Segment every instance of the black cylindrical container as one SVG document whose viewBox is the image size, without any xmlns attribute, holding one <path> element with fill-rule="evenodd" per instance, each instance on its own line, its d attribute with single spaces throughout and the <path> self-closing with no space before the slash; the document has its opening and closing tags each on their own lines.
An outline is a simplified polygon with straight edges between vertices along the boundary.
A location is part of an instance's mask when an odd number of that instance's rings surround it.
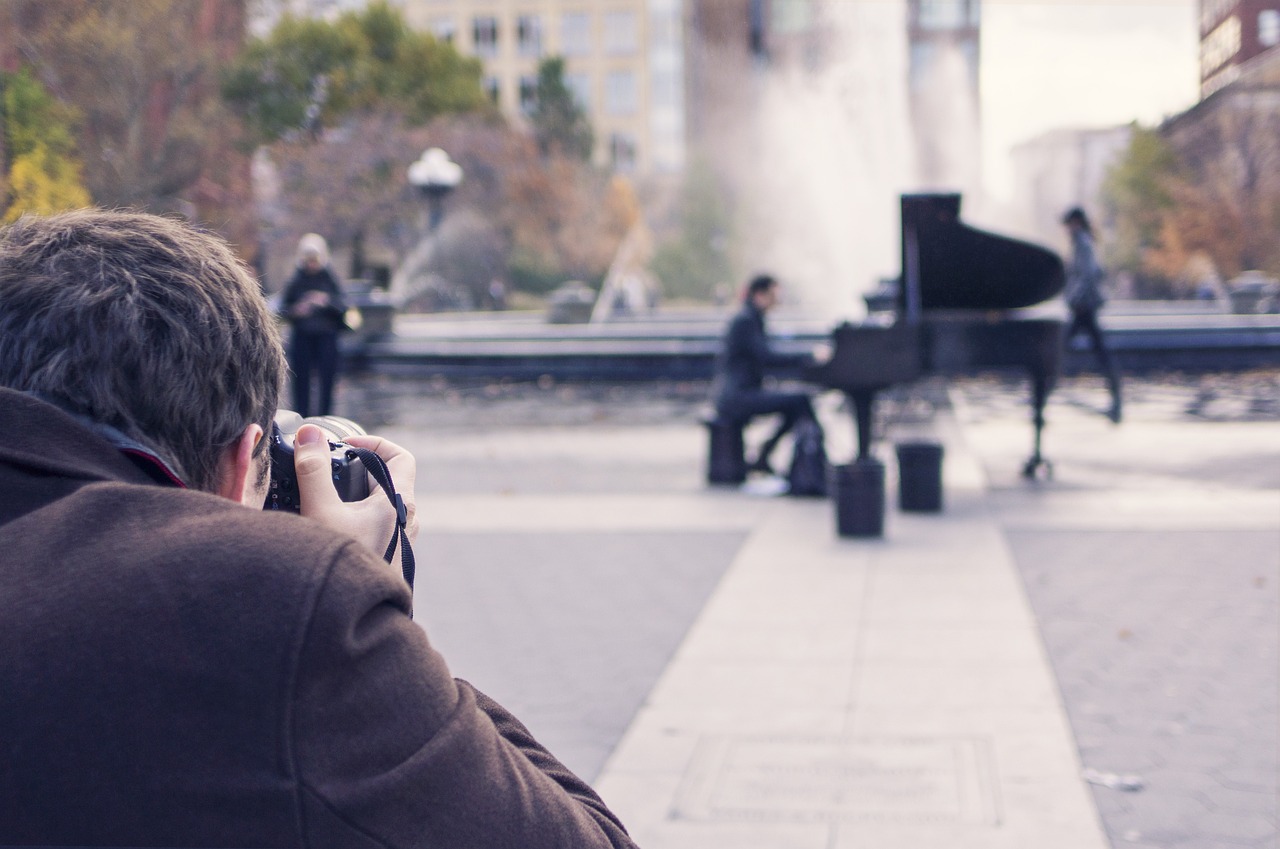
<svg viewBox="0 0 1280 849">
<path fill-rule="evenodd" d="M 911 512 L 939 512 L 942 508 L 942 470 L 943 448 L 940 444 L 929 442 L 909 442 L 897 444 L 896 448 L 899 470 L 899 506 L 901 510 Z"/>
<path fill-rule="evenodd" d="M 743 424 L 739 422 L 715 418 L 704 423 L 708 430 L 709 440 L 709 447 L 707 471 L 707 482 L 713 485 L 740 485 L 748 477 L 744 455 Z"/>
<path fill-rule="evenodd" d="M 874 458 L 862 458 L 852 464 L 837 466 L 833 471 L 838 536 L 844 537 L 878 537 L 883 535 L 885 507 L 885 465 Z"/>
</svg>

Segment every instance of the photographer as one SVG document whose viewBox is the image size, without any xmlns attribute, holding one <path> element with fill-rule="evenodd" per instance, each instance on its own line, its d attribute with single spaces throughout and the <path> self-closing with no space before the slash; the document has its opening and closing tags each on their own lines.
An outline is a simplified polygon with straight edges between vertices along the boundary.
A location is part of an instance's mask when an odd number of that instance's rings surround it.
<svg viewBox="0 0 1280 849">
<path fill-rule="evenodd" d="M 176 221 L 142 214 L 86 210 L 45 218 L 24 218 L 0 231 L 0 844 L 244 846 L 630 847 L 633 843 L 596 794 L 543 749 L 509 713 L 451 673 L 410 616 L 411 588 L 380 556 L 399 519 L 381 490 L 356 503 L 341 502 L 330 477 L 330 445 L 313 425 L 296 432 L 296 469 L 302 516 L 261 510 L 271 477 L 266 444 L 286 366 L 273 320 L 255 282 L 222 241 Z M 415 464 L 407 452 L 375 436 L 347 440 L 382 456 L 405 499 L 411 537 Z"/>
</svg>

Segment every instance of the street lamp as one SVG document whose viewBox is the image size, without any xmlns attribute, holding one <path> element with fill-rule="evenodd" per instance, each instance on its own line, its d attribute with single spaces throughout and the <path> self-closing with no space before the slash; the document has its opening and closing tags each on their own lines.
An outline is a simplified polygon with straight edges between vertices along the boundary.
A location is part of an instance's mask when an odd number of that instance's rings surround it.
<svg viewBox="0 0 1280 849">
<path fill-rule="evenodd" d="M 428 208 L 428 232 L 434 232 L 438 227 L 443 217 L 443 203 L 446 196 L 461 182 L 463 174 L 461 167 L 450 159 L 445 151 L 437 147 L 433 147 L 424 151 L 418 159 L 409 166 L 408 173 L 409 182 L 418 189 L 427 200 Z"/>
</svg>

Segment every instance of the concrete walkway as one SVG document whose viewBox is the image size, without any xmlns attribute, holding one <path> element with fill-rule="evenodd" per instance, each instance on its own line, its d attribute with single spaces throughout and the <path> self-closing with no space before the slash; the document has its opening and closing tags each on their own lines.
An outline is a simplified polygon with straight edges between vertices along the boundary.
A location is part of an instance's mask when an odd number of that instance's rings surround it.
<svg viewBox="0 0 1280 849">
<path fill-rule="evenodd" d="M 701 481 L 705 437 L 695 423 L 630 423 L 609 418 L 619 401 L 604 401 L 596 426 L 528 427 L 494 407 L 485 424 L 441 430 L 427 420 L 381 429 L 420 458 L 419 502 L 426 544 L 420 545 L 419 618 L 456 670 L 509 705 L 553 751 L 590 779 L 645 849 L 720 847 L 915 849 L 921 847 L 1277 846 L 1276 585 L 1280 577 L 1280 431 L 1273 420 L 1187 421 L 1184 398 L 1134 386 L 1126 424 L 1114 428 L 1099 415 L 1102 388 L 1083 381 L 1062 386 L 1051 405 L 1046 452 L 1057 464 L 1053 481 L 1030 485 L 1017 477 L 1030 434 L 1019 393 L 974 383 L 928 425 L 946 448 L 944 512 L 905 514 L 893 507 L 895 472 L 887 446 L 889 507 L 884 539 L 838 539 L 832 503 L 707 489 Z M 1133 795 L 1086 781 L 1087 770 L 1141 771 L 1147 790 Z M 851 454 L 848 414 L 821 407 L 833 458 Z M 1164 622 L 1181 624 L 1170 640 L 1159 635 Z M 1144 644 L 1163 653 L 1135 659 Z"/>
<path fill-rule="evenodd" d="M 938 515 L 891 513 L 885 540 L 838 539 L 830 502 L 773 499 L 603 771 L 598 786 L 644 847 L 838 848 L 849 847 L 1106 847 L 1042 643 L 1007 545 L 987 507 L 984 475 L 953 432 L 946 439 L 946 510 Z"/>
</svg>

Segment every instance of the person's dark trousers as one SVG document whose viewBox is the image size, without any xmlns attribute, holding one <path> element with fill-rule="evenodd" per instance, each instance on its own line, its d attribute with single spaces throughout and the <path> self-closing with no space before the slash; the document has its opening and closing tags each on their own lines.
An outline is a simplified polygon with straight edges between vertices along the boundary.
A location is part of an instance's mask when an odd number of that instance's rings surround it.
<svg viewBox="0 0 1280 849">
<path fill-rule="evenodd" d="M 1073 310 L 1071 321 L 1067 329 L 1065 339 L 1068 344 L 1079 333 L 1086 333 L 1090 340 L 1093 351 L 1108 384 L 1113 404 L 1108 414 L 1113 421 L 1119 421 L 1121 414 L 1121 391 L 1119 375 L 1115 363 L 1106 346 L 1098 319 L 1097 310 Z"/>
<path fill-rule="evenodd" d="M 333 390 L 338 368 L 338 340 L 336 334 L 308 334 L 295 332 L 291 340 L 289 361 L 293 376 L 294 402 L 298 413 L 305 417 L 315 415 L 329 415 L 332 411 Z M 311 404 L 312 382 L 314 378 L 318 384 L 318 403 L 313 410 Z"/>
<path fill-rule="evenodd" d="M 763 391 L 737 394 L 721 400 L 718 413 L 728 418 L 746 423 L 756 416 L 770 414 L 781 414 L 782 418 L 774 432 L 761 446 L 751 467 L 762 469 L 767 468 L 770 456 L 780 440 L 802 419 L 815 417 L 810 399 L 805 393 Z"/>
</svg>

